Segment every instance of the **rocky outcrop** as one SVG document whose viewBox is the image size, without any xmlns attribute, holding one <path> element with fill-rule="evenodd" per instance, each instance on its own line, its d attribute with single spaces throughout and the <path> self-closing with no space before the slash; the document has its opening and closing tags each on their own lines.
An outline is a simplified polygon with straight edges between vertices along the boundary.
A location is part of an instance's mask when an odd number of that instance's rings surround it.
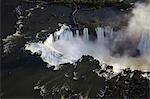
<svg viewBox="0 0 150 99">
<path fill-rule="evenodd" d="M 113 78 L 109 80 L 108 79 L 106 86 L 107 84 L 106 94 L 105 92 L 104 98 L 114 98 L 116 97 L 121 98 L 125 97 L 123 98 L 148 98 L 149 96 L 149 87 L 150 81 L 141 75 L 144 73 L 141 71 L 137 71 L 139 70 L 131 71 L 130 69 L 127 69 L 123 70 L 123 71 Z"/>
<path fill-rule="evenodd" d="M 117 74 L 113 72 L 113 66 L 110 66 L 106 64 L 100 63 L 99 61 L 88 55 L 88 56 L 83 55 L 78 61 L 73 64 L 63 64 L 59 71 L 51 71 L 53 68 L 50 69 L 50 72 L 54 72 L 50 75 L 54 75 L 52 76 L 48 75 L 45 79 L 39 81 L 35 87 L 35 89 L 40 89 L 40 93 L 43 97 L 48 98 L 58 98 L 62 97 L 67 98 L 118 98 L 148 98 L 149 96 L 149 87 L 150 81 L 146 78 L 142 76 L 143 72 L 141 71 L 136 70 L 132 71 L 130 69 L 126 69 L 121 72 Z"/>
</svg>

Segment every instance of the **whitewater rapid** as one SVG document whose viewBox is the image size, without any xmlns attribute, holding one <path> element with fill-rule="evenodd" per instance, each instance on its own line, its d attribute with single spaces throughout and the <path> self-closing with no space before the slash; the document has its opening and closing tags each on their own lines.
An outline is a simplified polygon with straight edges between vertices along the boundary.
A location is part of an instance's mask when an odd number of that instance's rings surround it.
<svg viewBox="0 0 150 99">
<path fill-rule="evenodd" d="M 138 47 L 142 54 L 141 57 L 135 57 L 123 56 L 118 58 L 111 56 L 109 47 L 112 42 L 109 42 L 113 37 L 115 33 L 112 28 L 108 28 L 100 27 L 95 28 L 95 30 L 97 37 L 96 41 L 93 42 L 89 40 L 89 37 L 88 28 L 84 28 L 82 32 L 83 32 L 83 36 L 80 36 L 79 34 L 79 30 L 76 30 L 75 34 L 71 31 L 70 27 L 64 24 L 60 24 L 60 29 L 52 34 L 50 34 L 48 38 L 43 42 L 45 43 L 40 42 L 40 41 L 36 43 L 27 43 L 25 49 L 26 50 L 28 50 L 32 52 L 32 54 L 37 53 L 38 53 L 44 62 L 48 63 L 48 67 L 53 66 L 55 66 L 55 69 L 59 69 L 59 65 L 61 64 L 68 63 L 73 63 L 77 60 L 83 55 L 90 55 L 94 57 L 100 61 L 101 63 L 105 63 L 114 67 L 114 71 L 117 72 L 118 72 L 122 69 L 130 67 L 130 68 L 144 70 L 150 70 L 149 65 L 150 67 L 150 62 L 148 58 L 149 56 L 150 58 L 150 33 L 148 32 L 142 35 L 141 39 L 140 39 Z"/>
</svg>

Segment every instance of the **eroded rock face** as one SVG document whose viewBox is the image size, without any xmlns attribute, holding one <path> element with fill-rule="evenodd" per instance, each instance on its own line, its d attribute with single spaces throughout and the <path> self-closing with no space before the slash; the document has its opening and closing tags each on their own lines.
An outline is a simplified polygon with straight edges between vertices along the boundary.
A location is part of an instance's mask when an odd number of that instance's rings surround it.
<svg viewBox="0 0 150 99">
<path fill-rule="evenodd" d="M 100 70 L 101 68 L 99 65 L 99 61 L 94 59 L 93 57 L 89 56 L 82 56 L 78 61 L 73 64 L 63 64 L 59 71 L 53 71 L 54 73 L 53 78 L 47 79 L 45 82 L 41 81 L 41 83 L 35 87 L 42 89 L 41 90 L 41 95 L 44 97 L 48 97 L 57 98 L 63 96 L 66 98 L 78 97 L 79 98 L 80 96 L 87 97 L 85 96 L 95 97 L 99 97 L 97 93 L 95 93 L 101 90 L 104 90 L 105 80 L 105 78 L 104 77 L 100 77 L 94 72 Z M 57 78 L 56 76 L 57 74 Z M 82 95 L 81 93 L 82 91 Z M 54 79 L 56 80 L 53 80 Z"/>
<path fill-rule="evenodd" d="M 94 98 L 144 98 L 148 98 L 149 94 L 149 87 L 150 81 L 146 78 L 142 76 L 143 72 L 137 70 L 133 71 L 129 69 L 125 69 L 121 72 L 117 74 L 113 72 L 113 67 L 106 64 L 100 63 L 99 61 L 88 55 L 87 56 L 83 55 L 78 61 L 73 64 L 62 64 L 62 68 L 58 71 L 51 71 L 52 69 L 49 71 L 52 72 L 53 77 L 47 76 L 46 79 L 40 80 L 36 86 L 35 85 L 35 89 L 40 89 L 40 93 L 43 97 L 56 98 L 60 97 L 69 98 L 87 98 L 85 97 Z"/>
<path fill-rule="evenodd" d="M 107 84 L 108 86 L 104 97 L 107 98 L 120 97 L 120 98 L 124 97 L 129 98 L 148 98 L 149 96 L 149 87 L 150 81 L 141 75 L 144 73 L 141 71 L 137 71 L 139 70 L 131 71 L 130 69 L 126 69 L 121 72 L 123 73 L 120 73 L 116 76 L 110 80 L 107 81 Z"/>
</svg>

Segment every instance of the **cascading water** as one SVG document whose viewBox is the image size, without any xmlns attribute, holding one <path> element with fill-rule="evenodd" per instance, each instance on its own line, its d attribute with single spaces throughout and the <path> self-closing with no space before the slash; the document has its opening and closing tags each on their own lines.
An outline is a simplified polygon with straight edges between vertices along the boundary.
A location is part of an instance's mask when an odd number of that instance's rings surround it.
<svg viewBox="0 0 150 99">
<path fill-rule="evenodd" d="M 115 32 L 112 30 L 114 29 L 108 26 L 104 28 L 105 34 L 106 36 L 107 34 L 107 38 L 110 40 L 112 40 L 114 36 L 114 35 Z"/>
<path fill-rule="evenodd" d="M 88 28 L 84 28 L 83 31 L 83 37 L 80 37 L 79 32 L 79 30 L 76 30 L 76 34 L 77 35 L 73 36 L 73 32 L 70 30 L 69 26 L 67 26 L 64 24 L 63 24 L 60 29 L 59 31 L 54 32 L 54 34 L 50 34 L 50 36 L 46 39 L 44 43 L 38 42 L 40 43 L 34 43 L 26 44 L 26 50 L 30 50 L 33 53 L 39 53 L 44 62 L 46 62 L 50 65 L 47 66 L 50 66 L 55 65 L 56 68 L 54 69 L 58 69 L 60 67 L 56 67 L 60 64 L 66 63 L 68 62 L 72 63 L 83 55 L 91 55 L 98 59 L 100 61 L 108 62 L 106 63 L 114 66 L 116 65 L 117 66 L 116 68 L 118 69 L 118 66 L 124 66 L 130 64 L 130 67 L 132 63 L 133 64 L 131 61 L 129 62 L 130 59 L 124 58 L 118 59 L 114 57 L 109 54 L 109 46 L 111 46 L 113 42 L 109 42 L 111 44 L 108 44 L 108 41 L 108 40 L 113 38 L 113 31 L 110 27 L 108 28 L 99 27 L 95 28 L 96 33 L 97 37 L 97 42 L 95 43 L 89 40 Z M 150 48 L 149 44 L 150 40 L 150 33 L 146 33 L 142 34 L 141 40 L 138 47 L 142 54 L 150 55 Z M 135 59 L 134 61 L 139 61 Z M 124 63 L 122 63 L 126 61 L 128 62 Z M 105 46 L 107 44 L 109 45 L 107 46 Z M 119 67 L 120 69 L 123 67 Z M 148 65 L 150 64 L 149 62 Z"/>
<path fill-rule="evenodd" d="M 76 37 L 79 38 L 79 30 L 76 30 Z"/>
<path fill-rule="evenodd" d="M 60 30 L 54 33 L 55 38 L 54 36 L 55 40 L 56 42 L 58 39 L 61 40 L 69 40 L 73 39 L 73 33 L 68 26 L 64 25 L 62 25 Z"/>
<path fill-rule="evenodd" d="M 104 28 L 100 27 L 98 27 L 95 29 L 97 36 L 97 42 L 103 44 L 105 42 L 104 33 Z"/>
<path fill-rule="evenodd" d="M 63 25 L 60 30 L 55 32 L 53 37 L 53 34 L 49 34 L 51 35 L 46 39 L 44 43 L 38 42 L 40 43 L 31 43 L 29 46 L 27 43 L 26 48 L 26 50 L 30 50 L 32 53 L 36 53 L 35 52 L 39 54 L 41 54 L 41 58 L 50 65 L 56 65 L 68 62 L 71 62 L 71 59 L 69 59 L 63 55 L 64 54 L 60 52 L 54 48 L 54 42 L 58 41 L 59 40 L 71 40 L 73 38 L 73 34 L 69 27 L 65 25 Z M 54 68 L 57 69 L 57 68 L 58 67 Z"/>
<path fill-rule="evenodd" d="M 145 56 L 150 56 L 150 32 L 144 32 L 143 34 L 142 32 L 141 38 L 139 43 L 138 48 L 139 49 L 141 54 Z"/>
<path fill-rule="evenodd" d="M 88 28 L 84 28 L 83 31 L 83 39 L 88 41 L 89 39 Z"/>
<path fill-rule="evenodd" d="M 51 34 L 44 43 L 46 45 L 52 45 L 54 43 L 54 39 L 52 34 Z"/>
<path fill-rule="evenodd" d="M 61 39 L 59 40 L 72 40 L 73 38 L 73 33 L 68 26 L 66 29 L 65 27 L 65 31 L 64 29 L 63 33 L 61 33 L 59 38 Z"/>
</svg>

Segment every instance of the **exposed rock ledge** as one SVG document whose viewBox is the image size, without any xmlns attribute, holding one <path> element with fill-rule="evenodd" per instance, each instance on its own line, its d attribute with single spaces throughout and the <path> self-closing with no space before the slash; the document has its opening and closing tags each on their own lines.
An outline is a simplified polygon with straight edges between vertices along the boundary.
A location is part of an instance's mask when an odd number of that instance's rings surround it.
<svg viewBox="0 0 150 99">
<path fill-rule="evenodd" d="M 149 96 L 149 88 L 150 80 L 144 76 L 145 74 L 149 75 L 149 73 L 141 72 L 143 71 L 134 70 L 134 71 L 129 69 L 129 68 L 123 70 L 119 73 L 117 74 L 113 72 L 113 66 L 111 66 L 104 64 L 100 63 L 99 61 L 88 55 L 87 56 L 83 55 L 78 61 L 73 64 L 67 63 L 62 65 L 62 69 L 61 67 L 59 71 L 53 71 L 53 66 L 51 69 L 50 67 L 51 74 L 46 77 L 42 80 L 40 80 L 34 88 L 35 89 L 39 89 L 42 96 L 46 98 L 58 98 L 62 97 L 71 99 L 73 98 L 77 99 L 84 98 L 135 98 L 148 98 Z"/>
</svg>

